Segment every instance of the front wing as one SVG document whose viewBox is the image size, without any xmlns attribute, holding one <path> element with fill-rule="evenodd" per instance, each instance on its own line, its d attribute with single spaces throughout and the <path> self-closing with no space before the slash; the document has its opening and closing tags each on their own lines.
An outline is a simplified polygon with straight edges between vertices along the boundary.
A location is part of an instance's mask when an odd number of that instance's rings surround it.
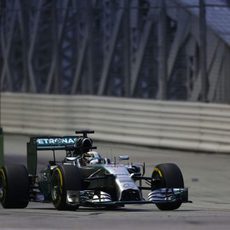
<svg viewBox="0 0 230 230">
<path fill-rule="evenodd" d="M 89 200 L 85 200 L 81 202 L 80 201 L 80 205 L 85 206 L 102 207 L 109 206 L 121 206 L 131 204 L 150 204 L 169 203 L 177 202 L 186 203 L 190 203 L 192 202 L 188 200 L 188 189 L 186 188 L 162 188 L 150 192 L 148 196 L 148 200 L 142 199 L 144 200 L 130 201 L 124 201 L 126 200 L 120 201 L 103 201 L 93 202 Z"/>
</svg>

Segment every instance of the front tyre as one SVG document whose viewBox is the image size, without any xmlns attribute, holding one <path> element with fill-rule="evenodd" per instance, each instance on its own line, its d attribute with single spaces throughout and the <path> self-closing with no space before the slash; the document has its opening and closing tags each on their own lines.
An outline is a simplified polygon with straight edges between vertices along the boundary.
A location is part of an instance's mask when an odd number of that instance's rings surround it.
<svg viewBox="0 0 230 230">
<path fill-rule="evenodd" d="M 29 202 L 29 179 L 27 169 L 22 165 L 8 165 L 0 168 L 0 201 L 3 207 L 6 208 L 26 208 Z"/>
<path fill-rule="evenodd" d="M 80 191 L 81 187 L 81 180 L 79 170 L 76 166 L 70 165 L 61 165 L 63 166 L 58 166 L 54 171 L 52 176 L 51 187 L 51 193 L 52 201 L 54 205 L 57 210 L 75 210 L 80 206 L 77 204 L 69 204 L 67 200 L 67 194 L 68 190 L 73 191 Z"/>
<path fill-rule="evenodd" d="M 152 186 L 152 190 L 154 190 L 162 188 L 184 188 L 184 182 L 183 177 L 181 171 L 177 165 L 172 163 L 166 163 L 164 164 L 160 164 L 155 167 L 152 176 L 153 181 Z M 177 209 L 181 206 L 182 202 L 180 201 L 174 201 L 176 202 L 162 203 L 156 204 L 157 207 L 161 210 L 173 210 Z"/>
</svg>

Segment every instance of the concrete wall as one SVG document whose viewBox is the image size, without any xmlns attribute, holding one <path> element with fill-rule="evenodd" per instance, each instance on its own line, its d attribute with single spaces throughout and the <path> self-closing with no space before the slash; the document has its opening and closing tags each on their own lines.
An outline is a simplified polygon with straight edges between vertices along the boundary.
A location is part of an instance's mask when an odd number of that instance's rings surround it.
<svg viewBox="0 0 230 230">
<path fill-rule="evenodd" d="M 92 96 L 66 96 L 35 94 L 24 94 L 2 93 L 2 107 L 1 111 L 2 125 L 5 133 L 11 133 L 31 135 L 72 135 L 77 128 L 87 128 L 94 129 L 96 133 L 94 137 L 96 140 L 156 147 L 183 149 L 195 151 L 226 152 L 230 152 L 230 141 L 229 137 L 230 129 L 230 106 L 226 105 L 182 102 L 169 102 L 150 100 Z"/>
</svg>

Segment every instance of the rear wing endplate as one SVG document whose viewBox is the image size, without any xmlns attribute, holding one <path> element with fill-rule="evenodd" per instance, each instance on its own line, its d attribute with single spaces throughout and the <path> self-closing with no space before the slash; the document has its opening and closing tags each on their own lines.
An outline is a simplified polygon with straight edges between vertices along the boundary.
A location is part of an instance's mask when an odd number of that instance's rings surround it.
<svg viewBox="0 0 230 230">
<path fill-rule="evenodd" d="M 4 165 L 4 143 L 3 134 L 3 130 L 0 126 L 0 167 Z"/>
</svg>

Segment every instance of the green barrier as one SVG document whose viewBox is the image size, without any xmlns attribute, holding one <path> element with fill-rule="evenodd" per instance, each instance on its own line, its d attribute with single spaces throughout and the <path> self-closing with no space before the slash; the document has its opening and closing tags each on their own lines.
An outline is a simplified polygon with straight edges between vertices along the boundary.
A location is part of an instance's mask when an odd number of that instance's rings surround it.
<svg viewBox="0 0 230 230">
<path fill-rule="evenodd" d="M 4 164 L 4 143 L 3 134 L 3 130 L 0 126 L 0 166 L 3 166 Z"/>
</svg>

